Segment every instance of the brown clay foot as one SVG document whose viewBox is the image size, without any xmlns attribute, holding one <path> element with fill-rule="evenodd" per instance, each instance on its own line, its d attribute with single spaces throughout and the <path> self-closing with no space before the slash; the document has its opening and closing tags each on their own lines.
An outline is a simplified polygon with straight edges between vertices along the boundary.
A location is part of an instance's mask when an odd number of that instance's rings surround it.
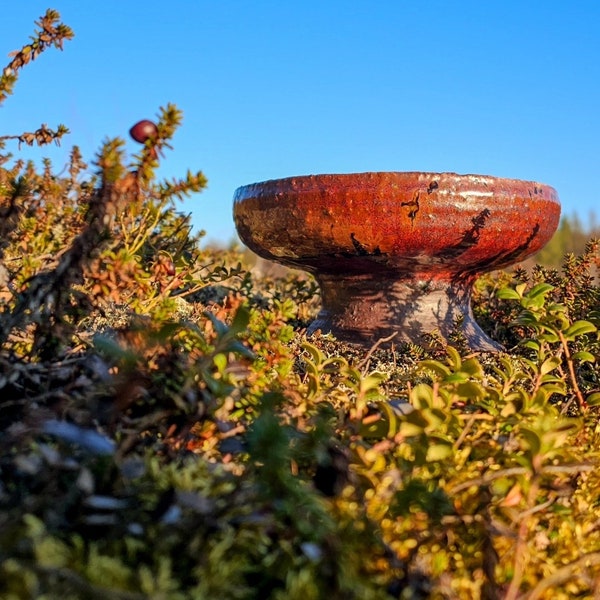
<svg viewBox="0 0 600 600">
<path fill-rule="evenodd" d="M 458 328 L 462 333 L 469 347 L 477 351 L 500 351 L 502 347 L 486 335 L 474 319 L 470 303 L 471 282 L 451 282 L 414 277 L 392 280 L 385 278 L 380 273 L 376 275 L 347 276 L 339 275 L 318 275 L 322 296 L 323 307 L 316 319 L 309 327 L 308 334 L 313 334 L 319 330 L 323 333 L 332 333 L 336 338 L 359 345 L 370 347 L 379 340 L 395 335 L 391 341 L 395 343 L 424 341 L 425 334 L 436 333 L 446 340 Z"/>
</svg>

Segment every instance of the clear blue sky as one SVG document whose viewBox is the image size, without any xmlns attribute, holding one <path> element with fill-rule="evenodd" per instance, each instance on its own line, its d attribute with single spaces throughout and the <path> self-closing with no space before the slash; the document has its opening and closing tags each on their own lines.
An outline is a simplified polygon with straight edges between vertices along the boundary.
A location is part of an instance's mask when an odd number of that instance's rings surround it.
<svg viewBox="0 0 600 600">
<path fill-rule="evenodd" d="M 141 118 L 154 118 L 160 107 L 171 101 L 184 111 L 184 122 L 174 138 L 175 151 L 167 154 L 161 172 L 170 177 L 200 168 L 210 181 L 207 190 L 182 203 L 181 210 L 192 213 L 195 226 L 206 230 L 208 240 L 233 240 L 232 197 L 237 186 L 268 179 L 306 174 L 375 171 L 449 171 L 531 179 L 556 187 L 566 215 L 577 214 L 585 225 L 597 209 L 600 193 L 595 179 L 600 171 L 600 1 L 492 0 L 384 0 L 241 0 L 101 1 L 65 0 L 27 0 L 2 6 L 0 50 L 5 57 L 28 40 L 34 21 L 51 6 L 77 34 L 61 53 L 52 49 L 23 71 L 14 95 L 0 109 L 0 132 L 7 135 L 62 122 L 72 130 L 62 147 L 43 149 L 57 166 L 66 163 L 69 147 L 76 144 L 90 161 L 105 137 L 125 137 L 131 153 L 139 149 L 127 137 L 128 127 Z"/>
</svg>

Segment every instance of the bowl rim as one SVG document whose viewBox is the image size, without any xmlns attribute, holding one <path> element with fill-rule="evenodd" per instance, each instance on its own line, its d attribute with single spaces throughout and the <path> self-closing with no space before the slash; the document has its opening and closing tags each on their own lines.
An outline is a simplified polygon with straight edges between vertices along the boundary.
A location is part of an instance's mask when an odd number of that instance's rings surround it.
<svg viewBox="0 0 600 600">
<path fill-rule="evenodd" d="M 239 201 L 244 193 L 253 190 L 273 188 L 280 186 L 287 189 L 302 188 L 304 184 L 311 182 L 335 181 L 341 184 L 345 182 L 349 183 L 372 179 L 403 179 L 420 178 L 434 180 L 452 180 L 465 183 L 470 182 L 482 184 L 487 182 L 507 186 L 521 186 L 538 188 L 546 191 L 549 196 L 543 199 L 561 205 L 557 190 L 551 185 L 535 180 L 513 178 L 493 175 L 472 173 L 460 173 L 448 171 L 362 171 L 360 172 L 334 173 L 322 173 L 308 174 L 269 179 L 240 186 L 235 190 L 234 199 Z"/>
</svg>

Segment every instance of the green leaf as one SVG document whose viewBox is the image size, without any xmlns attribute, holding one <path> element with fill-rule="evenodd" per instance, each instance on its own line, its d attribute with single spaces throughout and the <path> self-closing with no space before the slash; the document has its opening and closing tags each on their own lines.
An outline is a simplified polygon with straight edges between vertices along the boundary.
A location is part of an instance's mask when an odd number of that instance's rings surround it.
<svg viewBox="0 0 600 600">
<path fill-rule="evenodd" d="M 469 375 L 466 373 L 460 372 L 450 374 L 444 381 L 448 383 L 461 383 L 469 380 Z"/>
<path fill-rule="evenodd" d="M 367 424 L 361 423 L 359 434 L 366 438 L 373 438 L 382 439 L 386 437 L 392 437 L 398 433 L 399 427 L 398 417 L 391 406 L 386 402 L 379 402 L 378 407 L 381 414 L 379 419 Z"/>
<path fill-rule="evenodd" d="M 586 403 L 590 406 L 600 406 L 600 392 L 596 392 L 589 394 L 586 398 Z"/>
<path fill-rule="evenodd" d="M 417 384 L 411 391 L 411 402 L 417 409 L 428 408 L 432 405 L 433 401 L 433 391 L 430 385 L 424 384 Z"/>
<path fill-rule="evenodd" d="M 542 364 L 540 368 L 540 374 L 543 375 L 549 373 L 556 368 L 561 364 L 561 360 L 556 357 L 552 356 L 545 360 Z"/>
<path fill-rule="evenodd" d="M 405 438 L 409 438 L 414 437 L 421 435 L 424 431 L 424 426 L 422 426 L 418 423 L 415 423 L 407 421 L 403 421 L 400 425 L 399 430 L 400 434 Z"/>
<path fill-rule="evenodd" d="M 453 447 L 451 443 L 445 440 L 439 439 L 441 438 L 436 438 L 436 443 L 429 443 L 427 448 L 426 459 L 427 462 L 431 462 L 442 461 L 452 456 L 453 452 Z"/>
<path fill-rule="evenodd" d="M 540 389 L 546 393 L 548 397 L 553 394 L 566 395 L 566 383 L 562 380 L 558 381 L 553 383 L 544 384 Z"/>
<path fill-rule="evenodd" d="M 543 341 L 545 341 L 549 343 L 557 343 L 560 341 L 560 337 L 553 331 L 547 331 L 546 333 L 540 334 L 539 338 Z"/>
<path fill-rule="evenodd" d="M 470 381 L 460 384 L 457 388 L 457 392 L 461 398 L 471 400 L 480 399 L 485 396 L 485 389 L 479 384 L 475 382 Z"/>
<path fill-rule="evenodd" d="M 529 311 L 526 311 L 518 316 L 516 320 L 516 324 L 527 325 L 534 327 L 539 326 L 539 322 L 538 318 L 534 314 Z"/>
<path fill-rule="evenodd" d="M 523 307 L 530 309 L 539 309 L 535 312 L 538 312 L 542 308 L 545 302 L 545 298 L 542 296 L 537 296 L 532 298 L 524 298 L 522 302 Z"/>
<path fill-rule="evenodd" d="M 573 353 L 572 359 L 574 360 L 578 360 L 582 362 L 589 362 L 593 363 L 596 360 L 594 355 L 589 352 L 585 351 L 580 351 L 574 354 Z"/>
<path fill-rule="evenodd" d="M 230 327 L 231 334 L 238 334 L 244 332 L 247 328 L 250 318 L 250 311 L 244 306 L 240 306 L 236 312 Z"/>
<path fill-rule="evenodd" d="M 533 287 L 523 299 L 521 303 L 524 308 L 529 309 L 536 309 L 536 313 L 543 307 L 546 301 L 546 294 L 554 288 L 551 285 L 546 283 L 540 283 Z"/>
<path fill-rule="evenodd" d="M 523 426 L 520 430 L 520 435 L 524 441 L 527 447 L 530 451 L 532 455 L 538 454 L 541 448 L 542 441 L 539 435 L 534 431 Z"/>
<path fill-rule="evenodd" d="M 323 361 L 325 357 L 321 350 L 315 346 L 308 343 L 304 343 L 300 346 L 303 350 L 309 353 L 315 365 L 320 365 Z"/>
<path fill-rule="evenodd" d="M 445 365 L 438 361 L 432 360 L 424 360 L 419 363 L 419 370 L 427 370 L 431 371 L 440 377 L 444 378 L 451 373 L 450 369 Z"/>
<path fill-rule="evenodd" d="M 359 389 L 360 393 L 366 393 L 372 391 L 378 391 L 380 385 L 387 377 L 384 373 L 374 372 L 362 378 L 359 383 Z"/>
<path fill-rule="evenodd" d="M 249 359 L 254 359 L 256 358 L 253 352 L 240 341 L 235 339 L 230 341 L 222 348 L 224 351 L 228 351 L 233 352 L 242 356 Z"/>
<path fill-rule="evenodd" d="M 551 313 L 554 321 L 553 325 L 555 329 L 562 331 L 566 330 L 570 325 L 570 320 L 564 312 L 557 313 Z"/>
<path fill-rule="evenodd" d="M 213 357 L 213 361 L 219 373 L 223 373 L 227 365 L 227 357 L 222 353 L 218 353 Z"/>
<path fill-rule="evenodd" d="M 423 416 L 429 421 L 430 429 L 438 428 L 448 421 L 449 413 L 447 408 L 444 404 L 442 407 L 438 401 L 436 408 L 426 409 L 422 411 Z M 439 400 L 440 396 L 437 397 Z"/>
<path fill-rule="evenodd" d="M 542 282 L 536 285 L 531 289 L 527 295 L 528 299 L 536 298 L 541 296 L 545 296 L 548 293 L 555 288 L 550 284 Z"/>
<path fill-rule="evenodd" d="M 402 436 L 407 437 L 413 437 L 421 435 L 429 424 L 420 411 L 415 410 L 402 417 L 399 430 Z"/>
<path fill-rule="evenodd" d="M 483 368 L 480 362 L 475 358 L 470 358 L 462 363 L 461 370 L 466 373 L 472 377 L 477 378 L 482 378 L 484 374 Z"/>
<path fill-rule="evenodd" d="M 321 370 L 326 373 L 339 373 L 343 368 L 348 367 L 348 361 L 343 357 L 339 356 L 334 356 L 323 361 L 321 365 Z"/>
<path fill-rule="evenodd" d="M 526 365 L 533 373 L 537 375 L 539 369 L 538 368 L 538 364 L 534 361 L 530 360 L 526 358 L 521 358 L 522 363 Z"/>
<path fill-rule="evenodd" d="M 395 436 L 398 431 L 399 427 L 398 418 L 395 411 L 391 405 L 387 402 L 380 402 L 379 405 L 380 408 L 383 413 L 383 419 L 387 424 L 387 436 L 391 437 Z"/>
<path fill-rule="evenodd" d="M 546 374 L 540 377 L 540 383 L 543 384 L 551 384 L 564 385 L 564 380 L 562 377 L 551 374 Z"/>
<path fill-rule="evenodd" d="M 521 283 L 517 285 L 516 285 L 515 289 L 520 298 L 522 298 L 524 294 L 527 287 L 527 283 Z"/>
<path fill-rule="evenodd" d="M 587 333 L 591 333 L 597 331 L 597 327 L 588 321 L 582 320 L 578 320 L 572 324 L 569 328 L 564 331 L 563 334 L 568 340 L 572 340 L 579 336 Z"/>
<path fill-rule="evenodd" d="M 448 362 L 449 366 L 455 370 L 461 369 L 461 364 L 462 362 L 461 357 L 458 351 L 451 346 L 446 347 L 446 351 L 448 358 Z"/>
<path fill-rule="evenodd" d="M 540 344 L 538 341 L 534 340 L 527 340 L 521 343 L 522 346 L 533 350 L 537 352 L 539 352 L 540 348 Z"/>
<path fill-rule="evenodd" d="M 496 297 L 500 299 L 513 300 L 521 300 L 521 296 L 518 292 L 511 288 L 503 288 L 497 291 Z"/>
<path fill-rule="evenodd" d="M 181 328 L 181 324 L 177 322 L 167 322 L 162 324 L 158 331 L 151 335 L 151 338 L 159 342 L 165 342 L 174 336 Z"/>
</svg>

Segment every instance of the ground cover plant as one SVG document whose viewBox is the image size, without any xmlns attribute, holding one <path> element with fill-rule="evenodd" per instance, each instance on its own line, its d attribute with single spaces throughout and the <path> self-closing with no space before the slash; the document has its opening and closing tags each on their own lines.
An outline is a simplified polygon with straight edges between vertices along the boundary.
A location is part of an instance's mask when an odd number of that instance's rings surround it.
<svg viewBox="0 0 600 600">
<path fill-rule="evenodd" d="M 579 255 L 567 254 L 560 268 L 539 266 L 481 277 L 474 290 L 474 311 L 483 328 L 507 349 L 494 355 L 469 352 L 458 334 L 447 346 L 433 333 L 419 345 L 376 344 L 364 351 L 322 335 L 306 338 L 304 331 L 320 305 L 316 284 L 303 273 L 261 269 L 243 248 L 202 249 L 177 201 L 205 186 L 203 173 L 187 173 L 181 180 L 161 181 L 154 175 L 183 116 L 174 105 L 158 109 L 154 128 L 137 127 L 139 154 L 128 158 L 123 140 L 106 140 L 89 166 L 75 147 L 66 173 L 46 161 L 40 168 L 8 153 L 11 145 L 56 143 L 68 132 L 64 126 L 0 136 L 0 466 L 0 598 L 233 599 L 374 599 L 405 598 L 591 599 L 600 596 L 599 346 L 600 302 L 598 241 L 590 240 Z M 0 79 L 0 104 L 9 98 L 22 67 L 49 47 L 61 47 L 73 34 L 50 10 L 38 22 L 32 41 L 13 56 Z"/>
</svg>

